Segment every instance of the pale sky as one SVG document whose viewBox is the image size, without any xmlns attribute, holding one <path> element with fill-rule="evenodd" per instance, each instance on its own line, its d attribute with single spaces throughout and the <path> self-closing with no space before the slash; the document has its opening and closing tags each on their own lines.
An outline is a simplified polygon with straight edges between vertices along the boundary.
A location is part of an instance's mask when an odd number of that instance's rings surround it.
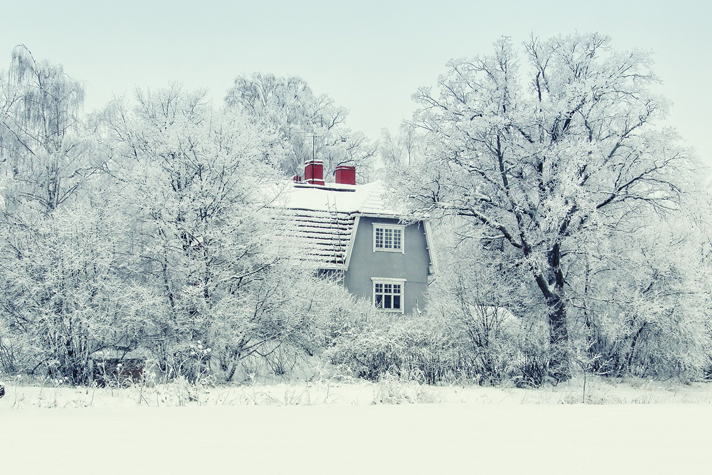
<svg viewBox="0 0 712 475">
<path fill-rule="evenodd" d="M 403 119 L 409 119 L 415 106 L 409 96 L 420 86 L 434 85 L 449 59 L 491 53 L 493 42 L 502 35 L 511 36 L 515 43 L 522 43 L 532 32 L 543 38 L 561 34 L 595 31 L 612 36 L 615 49 L 641 48 L 655 52 L 656 71 L 664 82 L 661 92 L 673 102 L 669 121 L 712 167 L 712 135 L 708 132 L 712 79 L 712 3 L 701 1 L 590 0 L 586 2 L 543 0 L 467 1 L 445 0 L 421 2 L 363 0 L 358 2 L 318 1 L 180 1 L 124 0 L 119 2 L 27 0 L 4 0 L 0 13 L 0 69 L 8 69 L 12 47 L 23 42 L 37 59 L 63 64 L 66 74 L 83 81 L 87 90 L 86 112 L 102 107 L 116 95 L 131 94 L 135 87 L 158 88 L 178 81 L 187 89 L 207 88 L 212 99 L 219 105 L 236 76 L 260 72 L 303 77 L 317 94 L 326 93 L 350 111 L 346 124 L 376 139 L 384 126 L 395 132 Z"/>
</svg>

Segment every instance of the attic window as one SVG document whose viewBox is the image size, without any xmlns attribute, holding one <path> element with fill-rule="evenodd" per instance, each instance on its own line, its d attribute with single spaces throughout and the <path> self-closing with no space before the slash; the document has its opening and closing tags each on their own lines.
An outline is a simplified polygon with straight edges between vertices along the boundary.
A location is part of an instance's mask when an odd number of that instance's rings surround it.
<svg viewBox="0 0 712 475">
<path fill-rule="evenodd" d="M 373 300 L 376 307 L 385 311 L 404 313 L 404 289 L 405 279 L 372 278 L 373 286 Z"/>
<path fill-rule="evenodd" d="M 404 253 L 404 225 L 391 225 L 379 223 L 373 223 L 374 228 L 373 239 L 373 251 L 399 252 Z"/>
</svg>

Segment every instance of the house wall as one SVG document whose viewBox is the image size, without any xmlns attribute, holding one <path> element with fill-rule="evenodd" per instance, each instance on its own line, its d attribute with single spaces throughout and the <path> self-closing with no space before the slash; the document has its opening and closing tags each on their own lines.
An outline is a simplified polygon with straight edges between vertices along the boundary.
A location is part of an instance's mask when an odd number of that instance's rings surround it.
<svg viewBox="0 0 712 475">
<path fill-rule="evenodd" d="M 344 277 L 344 283 L 346 287 L 352 294 L 369 299 L 373 299 L 373 284 L 371 278 L 397 278 L 406 279 L 404 290 L 404 313 L 410 313 L 416 308 L 423 309 L 425 304 L 424 294 L 427 287 L 428 280 L 429 258 L 424 231 L 423 223 L 416 223 L 406 226 L 404 233 L 405 252 L 386 252 L 373 250 L 373 223 L 399 224 L 397 219 L 361 217 L 359 223 L 352 251 L 349 268 Z"/>
</svg>

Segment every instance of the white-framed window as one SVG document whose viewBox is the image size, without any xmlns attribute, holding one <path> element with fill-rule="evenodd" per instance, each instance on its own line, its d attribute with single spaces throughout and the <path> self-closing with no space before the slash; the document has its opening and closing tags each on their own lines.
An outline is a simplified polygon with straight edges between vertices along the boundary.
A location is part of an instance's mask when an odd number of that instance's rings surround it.
<svg viewBox="0 0 712 475">
<path fill-rule="evenodd" d="M 405 225 L 397 225 L 378 223 L 373 223 L 373 251 L 399 252 L 404 253 L 404 234 Z"/>
<path fill-rule="evenodd" d="M 404 313 L 404 295 L 405 279 L 377 278 L 372 278 L 373 286 L 373 302 L 376 307 L 385 311 Z"/>
</svg>

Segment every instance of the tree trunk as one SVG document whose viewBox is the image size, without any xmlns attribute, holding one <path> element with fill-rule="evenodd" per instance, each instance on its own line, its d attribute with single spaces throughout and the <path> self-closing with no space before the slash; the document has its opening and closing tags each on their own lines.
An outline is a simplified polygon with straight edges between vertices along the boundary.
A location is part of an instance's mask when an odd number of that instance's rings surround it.
<svg viewBox="0 0 712 475">
<path fill-rule="evenodd" d="M 561 295 L 557 293 L 552 293 L 547 300 L 548 314 L 549 338 L 549 357 L 548 368 L 549 376 L 557 381 L 565 381 L 571 378 L 570 367 L 568 341 L 568 334 L 566 320 L 566 309 Z"/>
<path fill-rule="evenodd" d="M 632 374 L 632 364 L 634 357 L 638 340 L 642 333 L 645 329 L 647 325 L 645 321 L 632 338 L 630 350 L 626 360 L 626 369 L 629 374 Z"/>
<path fill-rule="evenodd" d="M 566 309 L 564 299 L 564 277 L 560 264 L 560 246 L 556 243 L 547 254 L 548 268 L 546 273 L 534 272 L 535 279 L 545 299 L 548 311 L 549 343 L 548 375 L 558 382 L 567 380 L 571 378 L 570 366 L 569 344 L 566 317 Z M 529 252 L 528 248 L 524 250 L 526 256 Z"/>
</svg>

